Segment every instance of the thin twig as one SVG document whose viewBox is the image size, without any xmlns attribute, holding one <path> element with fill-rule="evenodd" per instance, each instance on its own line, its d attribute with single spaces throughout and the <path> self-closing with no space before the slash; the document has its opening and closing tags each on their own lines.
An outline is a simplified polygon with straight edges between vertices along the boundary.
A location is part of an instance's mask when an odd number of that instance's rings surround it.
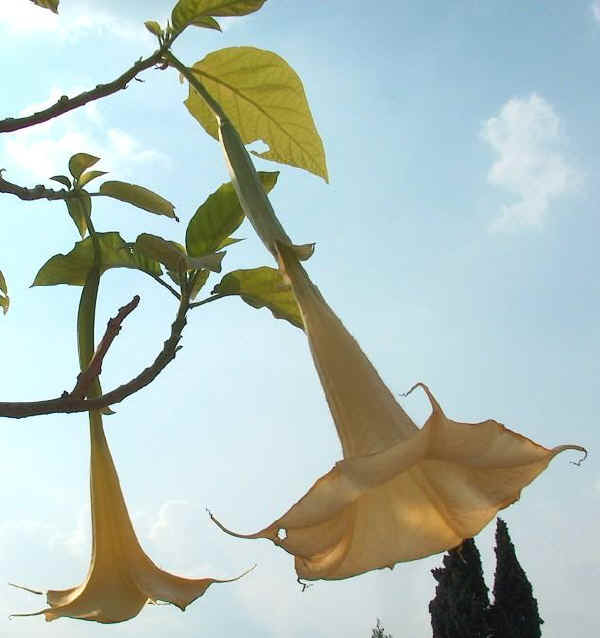
<svg viewBox="0 0 600 638">
<path fill-rule="evenodd" d="M 225 297 L 238 295 L 238 293 L 230 292 L 228 293 L 222 293 L 216 294 L 203 300 L 196 302 L 190 304 L 190 310 L 198 307 L 212 302 Z"/>
<path fill-rule="evenodd" d="M 69 396 L 74 398 L 83 399 L 91 383 L 100 375 L 103 361 L 112 343 L 120 331 L 124 319 L 138 306 L 140 299 L 139 295 L 135 295 L 131 302 L 120 308 L 116 316 L 108 321 L 106 331 L 97 348 L 87 368 L 78 375 L 76 384 Z"/>
<path fill-rule="evenodd" d="M 53 201 L 58 200 L 67 200 L 71 198 L 76 198 L 80 196 L 79 191 L 62 189 L 58 190 L 45 187 L 40 184 L 32 188 L 27 188 L 5 180 L 2 176 L 2 172 L 7 169 L 2 168 L 0 171 L 0 193 L 11 194 L 24 201 L 30 201 L 44 199 Z M 110 196 L 100 192 L 88 192 L 89 197 L 110 197 Z"/>
<path fill-rule="evenodd" d="M 157 275 L 153 273 L 149 272 L 148 274 L 160 284 L 170 291 L 177 299 L 181 298 L 180 294 L 169 284 Z"/>
<path fill-rule="evenodd" d="M 44 187 L 43 185 L 38 185 L 32 188 L 27 188 L 13 183 L 6 180 L 2 177 L 2 172 L 6 169 L 0 169 L 0 193 L 12 194 L 24 201 L 29 201 L 42 199 L 53 200 L 65 200 L 74 197 L 74 192 L 63 189 L 59 190 Z"/>
<path fill-rule="evenodd" d="M 71 397 L 67 392 L 60 397 L 44 401 L 26 402 L 0 402 L 0 417 L 21 418 L 32 416 L 59 413 L 74 413 L 100 409 L 120 402 L 151 383 L 174 358 L 181 347 L 179 343 L 184 328 L 187 322 L 186 315 L 189 305 L 187 297 L 181 301 L 176 319 L 172 324 L 170 336 L 164 343 L 162 350 L 155 359 L 153 363 L 128 382 L 105 394 L 95 399 L 80 399 Z"/>
<path fill-rule="evenodd" d="M 82 93 L 72 98 L 61 96 L 55 104 L 34 114 L 18 118 L 7 118 L 0 121 L 0 133 L 6 133 L 30 127 L 55 118 L 95 100 L 105 97 L 127 88 L 128 83 L 136 77 L 140 72 L 159 64 L 167 48 L 172 44 L 170 40 L 150 56 L 146 58 L 141 58 L 131 67 L 116 79 L 106 84 L 99 84 L 93 89 Z"/>
</svg>

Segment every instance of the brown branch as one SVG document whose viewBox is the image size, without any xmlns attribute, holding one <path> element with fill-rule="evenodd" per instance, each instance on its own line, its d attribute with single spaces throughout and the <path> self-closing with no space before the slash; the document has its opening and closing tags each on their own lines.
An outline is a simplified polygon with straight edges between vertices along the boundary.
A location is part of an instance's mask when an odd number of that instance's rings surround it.
<svg viewBox="0 0 600 638">
<path fill-rule="evenodd" d="M 121 330 L 121 326 L 125 318 L 138 306 L 140 299 L 139 295 L 135 295 L 131 302 L 120 308 L 116 316 L 108 321 L 107 327 L 105 333 L 98 346 L 87 368 L 78 375 L 76 384 L 69 396 L 74 398 L 83 399 L 90 385 L 100 374 L 102 370 L 102 363 L 112 343 Z"/>
<path fill-rule="evenodd" d="M 2 177 L 2 172 L 6 169 L 0 169 L 0 193 L 12 194 L 24 201 L 29 201 L 42 199 L 53 200 L 65 200 L 71 197 L 76 196 L 74 191 L 68 191 L 64 189 L 58 190 L 47 188 L 42 185 L 38 185 L 32 188 L 26 188 L 8 181 Z"/>
<path fill-rule="evenodd" d="M 139 73 L 160 63 L 167 48 L 171 45 L 172 41 L 164 42 L 162 47 L 146 58 L 140 58 L 135 64 L 116 79 L 106 84 L 99 84 L 93 89 L 82 93 L 72 98 L 65 96 L 60 97 L 56 103 L 43 110 L 27 116 L 16 118 L 10 117 L 0 121 L 0 133 L 12 132 L 39 124 L 55 118 L 95 100 L 105 97 L 127 88 L 128 83 L 135 78 Z"/>
<path fill-rule="evenodd" d="M 0 402 L 0 417 L 21 418 L 32 416 L 59 413 L 74 413 L 101 409 L 120 402 L 151 383 L 160 373 L 175 357 L 181 346 L 178 345 L 184 328 L 187 322 L 186 315 L 189 306 L 187 297 L 180 304 L 177 316 L 171 327 L 170 337 L 165 341 L 162 349 L 152 364 L 130 381 L 95 399 L 85 399 L 75 398 L 66 393 L 57 398 L 43 401 L 29 402 Z"/>
</svg>

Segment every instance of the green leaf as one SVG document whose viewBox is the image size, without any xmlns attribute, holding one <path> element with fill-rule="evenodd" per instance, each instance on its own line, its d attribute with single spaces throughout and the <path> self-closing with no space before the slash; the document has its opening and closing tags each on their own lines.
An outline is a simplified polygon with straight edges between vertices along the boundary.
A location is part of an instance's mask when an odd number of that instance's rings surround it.
<svg viewBox="0 0 600 638">
<path fill-rule="evenodd" d="M 40 7 L 48 9 L 57 14 L 58 12 L 59 0 L 31 0 L 34 4 Z"/>
<path fill-rule="evenodd" d="M 285 319 L 297 327 L 303 329 L 303 323 L 300 310 L 291 289 L 290 285 L 285 283 L 282 276 L 278 270 L 268 267 L 261 267 L 253 269 L 233 271 L 224 276 L 220 283 L 216 285 L 212 291 L 213 294 L 237 294 L 248 304 L 256 308 L 268 307 L 276 318 Z"/>
<path fill-rule="evenodd" d="M 62 184 L 68 188 L 66 189 L 71 189 L 71 181 L 67 176 L 61 175 L 57 175 L 49 178 L 50 179 L 58 182 Z"/>
<path fill-rule="evenodd" d="M 100 158 L 94 156 L 86 153 L 77 153 L 70 158 L 69 163 L 69 170 L 72 176 L 77 180 L 85 170 L 98 162 Z"/>
<path fill-rule="evenodd" d="M 76 190 L 78 197 L 70 197 L 65 200 L 68 212 L 76 226 L 83 240 L 87 231 L 87 220 L 91 214 L 92 205 L 90 195 L 84 190 Z"/>
<path fill-rule="evenodd" d="M 231 47 L 211 53 L 192 67 L 207 90 L 220 104 L 246 144 L 260 139 L 269 146 L 269 150 L 255 154 L 262 158 L 284 163 L 305 169 L 329 181 L 323 144 L 315 126 L 300 79 L 293 69 L 279 56 L 272 52 L 250 47 Z M 192 116 L 196 118 L 209 134 L 218 140 L 218 129 L 216 119 L 202 98 L 190 85 L 188 98 L 184 102 Z"/>
<path fill-rule="evenodd" d="M 161 28 L 159 23 L 155 21 L 149 20 L 150 21 L 145 21 L 144 24 L 148 31 L 158 37 L 162 35 L 162 28 Z"/>
<path fill-rule="evenodd" d="M 210 274 L 210 270 L 203 269 L 198 272 L 190 293 L 190 299 L 193 300 L 197 297 L 198 294 L 205 284 Z"/>
<path fill-rule="evenodd" d="M 186 233 L 186 244 L 187 252 L 190 256 L 195 257 L 207 254 L 225 246 L 227 239 L 240 225 L 244 219 L 244 214 L 232 184 L 228 182 L 219 187 L 197 210 L 188 225 Z M 259 176 L 266 193 L 270 192 L 277 182 L 279 172 L 258 172 Z"/>
<path fill-rule="evenodd" d="M 87 184 L 94 179 L 108 173 L 105 171 L 93 170 L 82 174 L 78 181 L 78 187 L 82 187 Z"/>
<path fill-rule="evenodd" d="M 94 241 L 89 237 L 76 243 L 74 248 L 68 254 L 57 254 L 50 258 L 42 267 L 36 276 L 32 286 L 66 284 L 83 286 L 90 271 L 94 266 Z M 160 264 L 142 255 L 136 254 L 117 232 L 96 233 L 99 244 L 100 272 L 102 273 L 111 268 L 122 267 L 137 269 L 150 274 L 161 275 L 162 271 Z"/>
<path fill-rule="evenodd" d="M 221 262 L 225 252 L 213 253 L 197 258 L 188 257 L 184 247 L 176 242 L 167 240 L 155 235 L 144 233 L 136 238 L 135 249 L 136 251 L 164 264 L 169 272 L 174 273 L 173 277 L 180 271 L 208 269 L 215 272 L 221 272 Z"/>
<path fill-rule="evenodd" d="M 162 215 L 179 220 L 175 213 L 175 208 L 173 204 L 161 196 L 146 188 L 141 186 L 120 181 L 107 181 L 101 185 L 99 191 L 103 194 L 156 214 Z"/>
<path fill-rule="evenodd" d="M 167 240 L 155 235 L 144 233 L 138 236 L 135 243 L 135 252 L 146 256 L 165 265 L 168 270 L 177 273 L 181 268 L 186 269 L 186 257 L 185 248 L 176 242 Z"/>
<path fill-rule="evenodd" d="M 260 9 L 266 0 L 179 0 L 173 10 L 171 17 L 171 22 L 175 31 L 181 31 L 189 25 L 202 26 L 206 26 L 203 24 L 198 24 L 198 18 L 206 16 L 224 16 L 222 17 L 247 15 Z"/>
<path fill-rule="evenodd" d="M 197 18 L 190 22 L 189 26 L 196 26 L 202 28 L 207 28 L 217 30 L 222 33 L 221 25 L 213 18 L 209 16 L 203 16 Z"/>
<path fill-rule="evenodd" d="M 218 245 L 217 249 L 220 249 L 225 247 L 239 242 L 244 241 L 244 239 L 243 238 L 239 238 L 227 237 Z"/>
<path fill-rule="evenodd" d="M 0 271 L 0 292 L 4 294 L 0 294 L 0 307 L 2 308 L 3 314 L 7 313 L 9 306 L 9 299 L 8 295 L 6 282 L 2 271 Z"/>
</svg>

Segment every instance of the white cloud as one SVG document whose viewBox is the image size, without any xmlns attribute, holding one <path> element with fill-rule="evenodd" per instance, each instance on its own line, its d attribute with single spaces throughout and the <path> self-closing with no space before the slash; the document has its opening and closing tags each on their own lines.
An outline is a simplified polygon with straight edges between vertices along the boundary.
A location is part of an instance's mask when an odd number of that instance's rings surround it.
<svg viewBox="0 0 600 638">
<path fill-rule="evenodd" d="M 33 3 L 22 0 L 3 0 L 2 10 L 0 14 L 0 29 L 9 35 L 21 38 L 25 36 L 37 37 L 43 34 L 51 34 L 53 38 L 70 41 L 86 37 L 91 34 L 102 35 L 108 34 L 130 41 L 148 41 L 149 35 L 141 22 L 135 24 L 120 17 L 115 16 L 110 13 L 91 4 L 79 2 L 75 3 L 61 3 L 59 14 L 36 7 Z"/>
<path fill-rule="evenodd" d="M 89 503 L 79 509 L 76 521 L 75 527 L 67 532 L 57 530 L 49 537 L 49 546 L 52 551 L 56 551 L 57 548 L 62 547 L 66 549 L 69 554 L 76 558 L 80 558 L 85 559 L 89 557 L 91 544 L 91 517 Z"/>
<path fill-rule="evenodd" d="M 600 23 L 600 0 L 596 0 L 591 6 L 592 13 L 595 19 Z"/>
<path fill-rule="evenodd" d="M 145 146 L 128 133 L 117 128 L 107 128 L 98 105 L 90 104 L 64 116 L 27 129 L 15 132 L 2 140 L 2 168 L 7 169 L 5 178 L 28 185 L 32 181 L 47 181 L 51 175 L 65 173 L 69 157 L 76 152 L 86 152 L 102 158 L 102 164 L 95 167 L 109 171 L 119 179 L 126 179 L 128 171 L 138 164 L 157 163 L 170 167 L 170 159 L 162 152 Z M 54 88 L 49 98 L 40 103 L 31 105 L 21 111 L 21 115 L 33 113 L 56 102 L 62 94 L 75 95 L 82 90 L 78 89 L 67 92 Z"/>
<path fill-rule="evenodd" d="M 568 161 L 563 151 L 564 141 L 560 119 L 550 104 L 534 92 L 528 99 L 513 98 L 503 105 L 498 115 L 487 120 L 482 128 L 481 136 L 499 156 L 488 173 L 488 181 L 507 190 L 517 197 L 517 201 L 503 206 L 502 215 L 491 224 L 491 231 L 504 231 L 526 226 L 541 226 L 553 201 L 563 195 L 576 190 L 582 180 L 582 176 Z"/>
</svg>

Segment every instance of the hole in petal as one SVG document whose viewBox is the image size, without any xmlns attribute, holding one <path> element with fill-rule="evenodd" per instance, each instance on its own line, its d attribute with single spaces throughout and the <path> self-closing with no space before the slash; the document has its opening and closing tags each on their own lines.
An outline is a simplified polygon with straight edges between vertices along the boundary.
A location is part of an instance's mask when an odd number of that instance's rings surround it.
<svg viewBox="0 0 600 638">
<path fill-rule="evenodd" d="M 287 536 L 287 530 L 284 528 L 279 528 L 277 534 L 278 538 L 283 541 L 284 540 L 286 540 Z"/>
</svg>

